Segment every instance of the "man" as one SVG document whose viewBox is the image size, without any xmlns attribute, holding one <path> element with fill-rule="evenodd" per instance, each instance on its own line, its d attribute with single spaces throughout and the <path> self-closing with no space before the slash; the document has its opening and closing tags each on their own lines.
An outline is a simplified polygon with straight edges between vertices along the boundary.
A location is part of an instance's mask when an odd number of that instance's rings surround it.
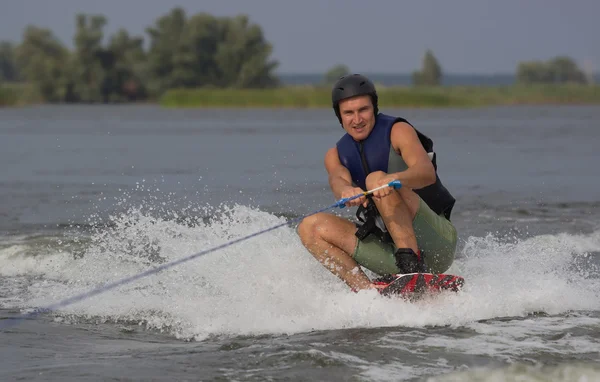
<svg viewBox="0 0 600 382">
<path fill-rule="evenodd" d="M 319 213 L 305 218 L 297 228 L 302 242 L 314 257 L 355 291 L 371 288 L 381 288 L 381 283 L 371 281 L 361 269 L 360 265 L 381 276 L 420 272 L 442 273 L 448 269 L 454 260 L 457 237 L 456 231 L 449 219 L 455 200 L 442 184 L 437 174 L 436 158 L 431 140 L 419 132 L 405 119 L 378 112 L 378 96 L 372 81 L 361 75 L 355 74 L 340 78 L 332 90 L 333 109 L 346 134 L 326 153 L 324 164 L 329 176 L 329 184 L 336 199 L 347 198 L 397 180 L 401 183 L 401 188 L 385 187 L 368 196 L 348 201 L 345 206 L 357 206 L 358 224 L 328 213 Z"/>
</svg>

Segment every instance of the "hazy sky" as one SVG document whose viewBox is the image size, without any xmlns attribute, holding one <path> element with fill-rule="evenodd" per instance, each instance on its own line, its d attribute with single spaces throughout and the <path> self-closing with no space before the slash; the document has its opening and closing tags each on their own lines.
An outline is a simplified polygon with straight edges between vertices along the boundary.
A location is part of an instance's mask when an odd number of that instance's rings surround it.
<svg viewBox="0 0 600 382">
<path fill-rule="evenodd" d="M 356 72 L 408 73 L 419 67 L 425 50 L 431 48 L 446 73 L 513 73 L 520 60 L 547 59 L 563 53 L 575 58 L 580 65 L 591 65 L 594 70 L 600 70 L 600 0 L 361 0 L 213 0 L 0 0 L 0 40 L 20 41 L 24 27 L 29 24 L 50 28 L 67 46 L 72 46 L 76 13 L 102 13 L 109 19 L 105 32 L 110 35 L 123 26 L 131 33 L 146 36 L 144 29 L 175 6 L 181 6 L 189 15 L 203 11 L 218 16 L 232 16 L 242 13 L 248 14 L 251 21 L 262 26 L 266 39 L 274 45 L 273 57 L 280 62 L 278 72 L 323 72 L 337 63 L 344 63 Z"/>
</svg>

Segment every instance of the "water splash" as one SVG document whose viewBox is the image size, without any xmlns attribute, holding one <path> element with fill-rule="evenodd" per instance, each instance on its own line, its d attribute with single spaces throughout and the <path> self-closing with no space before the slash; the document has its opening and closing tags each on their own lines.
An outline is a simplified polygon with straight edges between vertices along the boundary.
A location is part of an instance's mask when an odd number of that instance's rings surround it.
<svg viewBox="0 0 600 382">
<path fill-rule="evenodd" d="M 497 317 L 523 316 L 536 312 L 559 314 L 573 310 L 600 310 L 600 286 L 598 269 L 593 252 L 600 250 L 600 232 L 580 236 L 564 234 L 539 236 L 523 240 L 503 241 L 493 236 L 468 238 L 460 258 L 449 271 L 464 275 L 467 281 L 464 292 L 414 304 L 382 298 L 373 292 L 351 293 L 346 286 L 317 263 L 301 244 L 293 228 L 285 227 L 276 230 L 104 293 L 62 309 L 59 314 L 87 320 L 136 322 L 181 338 L 202 339 L 212 335 L 290 334 L 315 330 L 364 327 L 448 325 L 459 326 Z M 4 306 L 33 307 L 47 305 L 110 282 L 142 272 L 163 263 L 179 259 L 237 238 L 285 222 L 284 218 L 244 205 L 192 206 L 177 213 L 147 206 L 128 209 L 109 218 L 111 224 L 90 224 L 97 227 L 88 236 L 76 238 L 77 245 L 57 241 L 54 246 L 32 242 L 13 243 L 0 250 L 0 274 L 10 279 L 18 296 L 0 300 Z M 29 280 L 27 288 L 16 288 L 17 281 L 23 284 L 23 277 Z"/>
<path fill-rule="evenodd" d="M 493 369 L 481 367 L 466 371 L 459 371 L 425 379 L 428 382 L 465 382 L 474 381 L 481 382 L 512 381 L 535 382 L 541 381 L 552 382 L 593 381 L 600 380 L 600 367 L 594 364 L 582 362 L 554 365 L 529 365 L 525 363 L 520 362 L 507 366 Z"/>
</svg>

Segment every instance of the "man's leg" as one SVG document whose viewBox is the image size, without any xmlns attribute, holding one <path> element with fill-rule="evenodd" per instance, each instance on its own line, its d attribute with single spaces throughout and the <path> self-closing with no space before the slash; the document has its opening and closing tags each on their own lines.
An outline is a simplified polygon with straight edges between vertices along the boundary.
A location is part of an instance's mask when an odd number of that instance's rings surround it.
<svg viewBox="0 0 600 382">
<path fill-rule="evenodd" d="M 357 237 L 355 236 L 356 226 L 351 222 L 345 219 L 326 213 L 319 213 L 305 218 L 298 227 L 298 233 L 303 244 L 315 258 L 335 275 L 342 279 L 346 284 L 354 290 L 366 289 L 372 287 L 370 279 L 364 273 L 356 262 L 352 257 L 357 241 Z"/>
<path fill-rule="evenodd" d="M 413 226 L 413 220 L 419 208 L 420 197 L 410 189 L 401 188 L 391 193 L 385 197 L 372 199 L 375 203 L 391 237 L 398 248 L 409 248 L 418 253 L 418 246 Z M 367 175 L 366 184 L 368 190 L 377 187 L 377 181 L 388 174 L 379 171 Z"/>
</svg>

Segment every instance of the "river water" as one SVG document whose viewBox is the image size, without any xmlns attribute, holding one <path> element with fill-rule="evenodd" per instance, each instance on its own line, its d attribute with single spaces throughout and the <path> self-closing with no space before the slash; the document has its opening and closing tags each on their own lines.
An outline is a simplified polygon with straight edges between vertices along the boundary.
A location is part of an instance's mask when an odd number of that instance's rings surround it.
<svg viewBox="0 0 600 382">
<path fill-rule="evenodd" d="M 354 294 L 311 257 L 288 222 L 336 202 L 328 188 L 322 157 L 343 133 L 331 110 L 170 110 L 152 106 L 43 106 L 0 110 L 0 380 L 366 380 L 488 381 L 511 380 L 600 381 L 600 174 L 597 146 L 600 141 L 600 106 L 522 106 L 476 109 L 407 109 L 383 111 L 405 117 L 434 140 L 440 178 L 458 200 L 451 217 L 459 232 L 459 252 L 450 271 L 464 276 L 467 282 L 463 292 L 416 303 L 387 299 L 368 293 Z M 277 225 L 282 227 L 44 314 L 14 321 L 28 312 L 203 251 Z M 333 211 L 350 217 L 354 211 Z"/>
</svg>

